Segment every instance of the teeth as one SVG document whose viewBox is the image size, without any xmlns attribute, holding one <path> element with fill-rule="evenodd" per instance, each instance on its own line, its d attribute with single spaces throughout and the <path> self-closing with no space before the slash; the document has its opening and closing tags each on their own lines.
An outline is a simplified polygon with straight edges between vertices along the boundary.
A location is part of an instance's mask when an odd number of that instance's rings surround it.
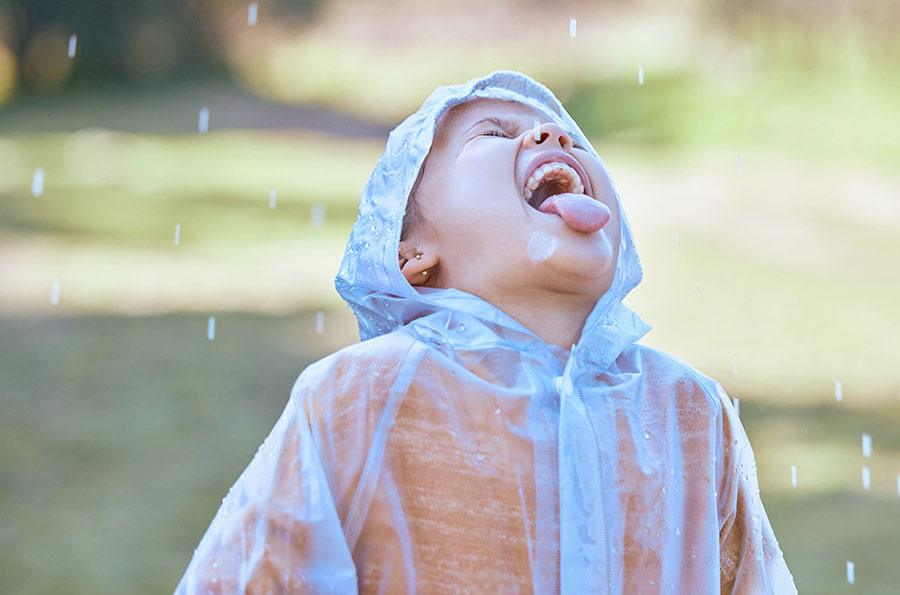
<svg viewBox="0 0 900 595">
<path fill-rule="evenodd" d="M 531 198 L 535 189 L 540 185 L 545 177 L 551 173 L 563 174 L 563 176 L 559 176 L 559 180 L 568 179 L 569 192 L 579 194 L 584 192 L 584 187 L 576 171 L 568 165 L 563 163 L 556 162 L 554 163 L 546 164 L 536 170 L 527 181 L 523 190 L 523 195 L 527 201 Z"/>
</svg>

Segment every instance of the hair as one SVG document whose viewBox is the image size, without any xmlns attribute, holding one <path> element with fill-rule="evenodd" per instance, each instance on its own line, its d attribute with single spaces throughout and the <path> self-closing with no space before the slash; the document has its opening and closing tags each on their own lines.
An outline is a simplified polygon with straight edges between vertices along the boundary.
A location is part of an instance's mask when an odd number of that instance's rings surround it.
<svg viewBox="0 0 900 595">
<path fill-rule="evenodd" d="M 409 194 L 402 223 L 400 239 L 402 241 L 407 239 L 418 231 L 423 221 L 423 216 L 421 206 L 418 199 L 419 188 L 423 178 L 425 169 L 425 163 L 423 162 L 414 185 Z"/>
<path fill-rule="evenodd" d="M 405 240 L 416 233 L 424 222 L 424 216 L 418 199 L 418 195 L 428 161 L 431 154 L 430 149 L 419 170 L 417 178 L 409 194 L 402 224 L 400 240 Z M 449 106 L 440 117 L 435 127 L 435 136 L 439 127 L 446 124 L 459 113 L 467 102 L 463 102 Z"/>
</svg>

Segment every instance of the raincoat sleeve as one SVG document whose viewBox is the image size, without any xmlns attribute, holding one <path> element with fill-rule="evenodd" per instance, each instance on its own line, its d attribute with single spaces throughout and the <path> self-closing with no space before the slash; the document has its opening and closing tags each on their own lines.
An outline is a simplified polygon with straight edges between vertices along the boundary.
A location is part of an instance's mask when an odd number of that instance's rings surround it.
<svg viewBox="0 0 900 595">
<path fill-rule="evenodd" d="M 311 434 L 310 426 L 299 396 L 308 391 L 302 374 L 283 413 L 249 465 L 228 493 L 196 551 L 177 589 L 176 594 L 209 593 L 357 593 L 356 570 L 341 525 L 321 461 Z"/>
<path fill-rule="evenodd" d="M 797 590 L 760 499 L 755 458 L 748 439 L 735 409 L 721 386 L 715 384 L 722 410 L 717 457 L 721 464 L 718 468 L 718 506 L 720 554 L 721 594 L 796 594 Z"/>
</svg>

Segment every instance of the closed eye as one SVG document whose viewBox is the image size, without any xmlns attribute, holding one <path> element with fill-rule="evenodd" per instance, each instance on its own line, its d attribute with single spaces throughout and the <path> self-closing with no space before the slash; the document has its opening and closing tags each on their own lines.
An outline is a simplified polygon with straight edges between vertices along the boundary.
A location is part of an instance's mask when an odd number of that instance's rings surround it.
<svg viewBox="0 0 900 595">
<path fill-rule="evenodd" d="M 491 129 L 483 132 L 478 135 L 481 136 L 493 136 L 510 139 L 514 137 L 504 131 L 495 129 Z"/>
</svg>

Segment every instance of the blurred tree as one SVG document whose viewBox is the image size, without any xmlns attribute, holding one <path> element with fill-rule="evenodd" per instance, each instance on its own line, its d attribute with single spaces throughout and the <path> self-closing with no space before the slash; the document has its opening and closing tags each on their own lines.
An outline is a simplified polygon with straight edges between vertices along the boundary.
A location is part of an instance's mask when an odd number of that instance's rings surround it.
<svg viewBox="0 0 900 595">
<path fill-rule="evenodd" d="M 58 90 L 70 82 L 119 82 L 126 81 L 155 82 L 185 75 L 215 75 L 224 73 L 223 44 L 228 43 L 226 25 L 236 19 L 246 19 L 248 0 L 0 0 L 0 55 L 6 49 L 15 59 L 18 65 L 20 86 L 43 91 Z M 258 5 L 282 21 L 313 18 L 324 0 L 262 0 Z M 76 60 L 68 59 L 69 37 L 77 34 Z"/>
</svg>

